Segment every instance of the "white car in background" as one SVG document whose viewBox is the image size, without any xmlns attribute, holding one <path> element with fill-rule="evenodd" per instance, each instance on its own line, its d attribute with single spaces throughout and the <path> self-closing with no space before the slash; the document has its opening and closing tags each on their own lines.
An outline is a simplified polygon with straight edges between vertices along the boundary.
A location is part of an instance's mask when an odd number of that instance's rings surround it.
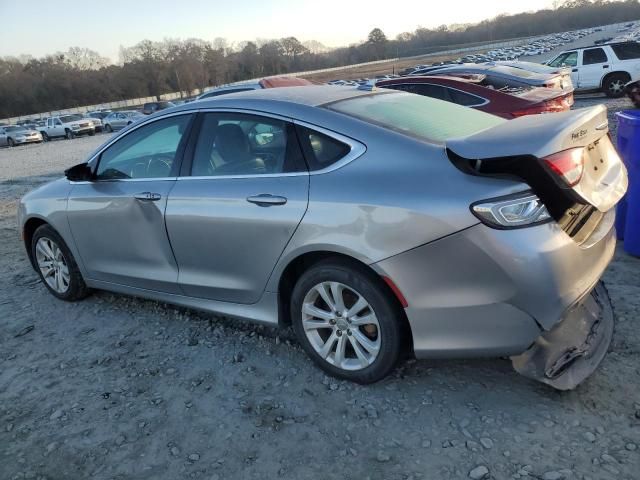
<svg viewBox="0 0 640 480">
<path fill-rule="evenodd" d="M 562 52 L 545 64 L 554 68 L 567 67 L 571 68 L 571 76 L 576 90 L 602 90 L 607 96 L 615 98 L 623 96 L 625 92 L 625 85 L 640 78 L 640 42 L 621 42 L 574 49 Z"/>
</svg>

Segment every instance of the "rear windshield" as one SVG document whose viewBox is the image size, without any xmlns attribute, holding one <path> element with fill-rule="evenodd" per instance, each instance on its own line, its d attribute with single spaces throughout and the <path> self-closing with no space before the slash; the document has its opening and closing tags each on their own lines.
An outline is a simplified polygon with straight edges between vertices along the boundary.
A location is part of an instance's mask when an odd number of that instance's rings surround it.
<svg viewBox="0 0 640 480">
<path fill-rule="evenodd" d="M 499 117 L 448 102 L 427 97 L 401 92 L 390 93 L 361 96 L 328 104 L 327 108 L 406 135 L 417 139 L 440 144 L 451 138 L 467 136 L 507 121 Z"/>
</svg>

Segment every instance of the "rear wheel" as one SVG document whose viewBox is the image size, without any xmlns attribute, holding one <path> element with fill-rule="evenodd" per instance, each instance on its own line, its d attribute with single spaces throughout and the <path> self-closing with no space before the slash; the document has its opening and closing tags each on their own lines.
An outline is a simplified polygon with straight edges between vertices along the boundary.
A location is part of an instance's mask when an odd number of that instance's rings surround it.
<svg viewBox="0 0 640 480">
<path fill-rule="evenodd" d="M 396 366 L 402 346 L 402 318 L 395 301 L 378 278 L 354 264 L 332 260 L 319 263 L 304 272 L 297 282 L 292 293 L 291 304 L 292 323 L 299 341 L 308 354 L 321 369 L 334 376 L 359 383 L 373 383 L 383 378 Z"/>
<path fill-rule="evenodd" d="M 42 225 L 34 233 L 31 246 L 31 254 L 41 279 L 49 291 L 59 299 L 67 301 L 74 301 L 84 298 L 89 292 L 75 261 L 70 251 L 64 241 L 53 228 L 48 225 Z"/>
<path fill-rule="evenodd" d="M 609 97 L 614 98 L 618 98 L 624 95 L 626 83 L 630 80 L 629 75 L 624 73 L 615 73 L 608 76 L 603 83 L 603 89 L 605 94 Z"/>
</svg>

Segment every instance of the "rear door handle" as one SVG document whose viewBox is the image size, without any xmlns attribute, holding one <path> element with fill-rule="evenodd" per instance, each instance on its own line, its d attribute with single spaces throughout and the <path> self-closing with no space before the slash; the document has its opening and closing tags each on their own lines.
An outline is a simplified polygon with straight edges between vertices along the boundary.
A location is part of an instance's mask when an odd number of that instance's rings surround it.
<svg viewBox="0 0 640 480">
<path fill-rule="evenodd" d="M 134 195 L 134 198 L 141 201 L 157 201 L 161 199 L 161 195 L 159 193 L 147 192 L 143 192 Z"/>
<path fill-rule="evenodd" d="M 247 201 L 256 205 L 265 207 L 283 205 L 287 203 L 287 198 L 280 196 L 276 196 L 269 194 L 262 194 L 258 195 L 252 196 L 247 197 Z"/>
</svg>

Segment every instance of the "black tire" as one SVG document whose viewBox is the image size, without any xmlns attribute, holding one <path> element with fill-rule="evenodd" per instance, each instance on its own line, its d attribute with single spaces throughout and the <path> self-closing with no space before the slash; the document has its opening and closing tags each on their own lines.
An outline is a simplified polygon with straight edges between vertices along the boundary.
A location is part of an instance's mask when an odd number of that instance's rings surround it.
<svg viewBox="0 0 640 480">
<path fill-rule="evenodd" d="M 90 292 L 84 281 L 73 256 L 62 238 L 51 226 L 46 224 L 37 228 L 32 238 L 31 247 L 31 257 L 42 282 L 52 295 L 62 300 L 71 302 L 80 300 L 86 297 Z M 36 246 L 39 240 L 44 238 L 54 242 L 59 248 L 62 254 L 63 260 L 69 272 L 69 281 L 67 290 L 61 293 L 55 290 L 47 283 L 42 272 L 38 266 L 36 251 Z"/>
<path fill-rule="evenodd" d="M 625 93 L 625 85 L 629 82 L 630 78 L 628 74 L 624 73 L 613 73 L 606 77 L 603 83 L 603 90 L 606 95 L 611 98 L 618 98 L 622 97 Z"/>
<path fill-rule="evenodd" d="M 108 123 L 105 127 L 105 131 L 108 133 L 112 133 L 113 131 L 113 129 L 111 125 L 109 124 Z"/>
<path fill-rule="evenodd" d="M 42 136 L 43 140 L 43 142 L 48 142 L 50 140 L 48 135 L 47 133 L 43 131 L 44 132 L 40 132 Z"/>
<path fill-rule="evenodd" d="M 73 131 L 69 129 L 66 129 L 65 132 L 65 137 L 67 140 L 71 140 L 75 138 L 75 135 Z"/>
<path fill-rule="evenodd" d="M 8 139 L 7 137 L 7 143 L 8 147 L 14 147 L 15 145 L 15 143 L 13 139 L 9 137 Z"/>
<path fill-rule="evenodd" d="M 95 130 L 91 130 L 93 131 L 89 131 L 88 135 L 90 136 L 94 136 L 95 134 Z"/>
<path fill-rule="evenodd" d="M 300 343 L 306 352 L 319 367 L 332 376 L 363 384 L 376 382 L 388 375 L 397 363 L 403 346 L 404 320 L 398 303 L 381 279 L 356 263 L 335 259 L 328 259 L 314 265 L 302 274 L 296 283 L 291 296 L 291 315 L 293 328 Z M 356 370 L 341 368 L 329 362 L 318 353 L 305 333 L 302 310 L 305 297 L 323 282 L 338 282 L 357 293 L 366 300 L 377 319 L 379 327 L 375 332 L 380 341 L 377 357 L 367 366 Z M 350 335 L 346 337 L 347 351 L 351 351 L 351 358 L 355 361 L 356 354 L 349 337 L 356 334 L 346 330 Z M 334 326 L 322 329 L 327 338 L 331 327 L 338 333 L 334 321 Z M 361 329 L 359 333 L 369 334 Z M 349 358 L 349 352 L 344 354 Z"/>
</svg>

